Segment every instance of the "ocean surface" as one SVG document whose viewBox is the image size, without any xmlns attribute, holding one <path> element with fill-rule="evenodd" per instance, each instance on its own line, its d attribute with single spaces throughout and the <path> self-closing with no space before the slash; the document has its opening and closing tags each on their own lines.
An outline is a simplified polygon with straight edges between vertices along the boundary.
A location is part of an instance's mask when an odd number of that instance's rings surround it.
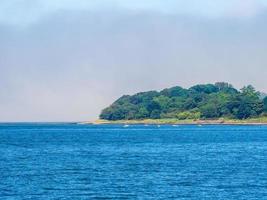
<svg viewBox="0 0 267 200">
<path fill-rule="evenodd" d="M 174 199 L 188 200 L 192 199 L 253 200 L 257 199 L 262 200 L 267 199 L 267 126 L 175 126 L 167 125 L 161 126 L 151 125 L 147 126 L 139 125 L 124 127 L 120 125 L 102 125 L 98 126 L 90 125 L 60 124 L 0 124 L 0 200 L 41 199 L 47 200 L 54 199 L 67 199 L 71 200 L 82 199 Z"/>
</svg>

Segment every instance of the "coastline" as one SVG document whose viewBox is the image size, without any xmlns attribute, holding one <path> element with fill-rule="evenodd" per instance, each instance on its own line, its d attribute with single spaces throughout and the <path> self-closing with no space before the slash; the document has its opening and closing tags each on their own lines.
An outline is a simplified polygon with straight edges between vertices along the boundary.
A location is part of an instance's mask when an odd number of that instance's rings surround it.
<svg viewBox="0 0 267 200">
<path fill-rule="evenodd" d="M 81 124 L 86 124 L 101 125 L 122 124 L 127 125 L 125 124 L 132 125 L 142 124 L 147 125 L 155 124 L 158 125 L 267 125 L 267 117 L 264 117 L 260 118 L 253 118 L 244 120 L 226 119 L 203 120 L 188 120 L 168 119 L 154 119 L 134 120 L 119 120 L 115 121 L 105 120 L 100 120 L 100 119 L 93 121 L 84 122 L 78 123 Z"/>
</svg>

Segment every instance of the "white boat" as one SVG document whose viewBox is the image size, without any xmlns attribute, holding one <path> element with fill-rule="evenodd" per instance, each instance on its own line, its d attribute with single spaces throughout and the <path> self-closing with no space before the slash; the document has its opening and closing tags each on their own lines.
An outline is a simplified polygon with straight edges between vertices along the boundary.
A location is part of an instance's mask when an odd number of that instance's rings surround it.
<svg viewBox="0 0 267 200">
<path fill-rule="evenodd" d="M 126 128 L 130 126 L 129 125 L 125 125 L 122 127 Z"/>
</svg>

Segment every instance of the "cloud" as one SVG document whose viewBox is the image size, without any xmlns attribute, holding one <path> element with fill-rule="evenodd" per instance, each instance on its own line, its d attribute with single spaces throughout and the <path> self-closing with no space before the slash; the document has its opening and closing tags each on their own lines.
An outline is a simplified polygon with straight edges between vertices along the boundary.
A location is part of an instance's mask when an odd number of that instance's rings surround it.
<svg viewBox="0 0 267 200">
<path fill-rule="evenodd" d="M 68 0 L 1 0 L 0 8 L 0 121 L 62 121 L 85 120 L 96 118 L 102 108 L 108 105 L 123 94 L 132 94 L 136 92 L 154 89 L 160 89 L 177 85 L 188 87 L 194 84 L 221 81 L 228 81 L 239 87 L 248 84 L 254 84 L 258 90 L 267 92 L 267 87 L 264 83 L 267 75 L 266 42 L 267 29 L 265 25 L 267 18 L 264 1 L 256 0 L 224 0 L 213 1 L 209 0 L 201 1 L 195 0 L 181 1 L 167 0 L 163 1 L 157 0 L 110 0 L 94 1 L 82 0 L 76 1 Z"/>
<path fill-rule="evenodd" d="M 183 15 L 198 16 L 211 18 L 226 17 L 249 17 L 254 16 L 260 13 L 267 8 L 263 1 L 259 0 L 208 0 L 201 1 L 197 0 L 168 0 L 164 1 L 160 0 L 151 0 L 141 1 L 131 0 L 125 1 L 121 0 L 117 0 L 118 4 L 128 9 L 142 10 L 146 10 L 155 11 L 172 14 Z"/>
<path fill-rule="evenodd" d="M 72 12 L 62 11 L 53 14 L 23 30 L 8 26 L 0 26 L 0 90 L 0 121 L 61 121 L 84 120 L 96 118 L 102 108 L 106 106 L 123 94 L 131 94 L 136 92 L 154 89 L 160 89 L 177 85 L 188 87 L 194 84 L 221 81 L 228 81 L 239 87 L 248 84 L 253 84 L 260 90 L 267 92 L 265 81 L 267 74 L 266 68 L 267 62 L 266 56 L 267 30 L 265 24 L 267 16 L 262 16 L 246 21 L 220 19 L 209 20 L 202 18 L 176 16 L 151 12 L 127 13 L 115 13 L 78 11 Z"/>
<path fill-rule="evenodd" d="M 80 11 L 95 12 L 104 11 L 117 13 L 118 12 L 155 12 L 172 15 L 180 15 L 211 18 L 220 18 L 224 17 L 229 18 L 241 18 L 254 17 L 263 12 L 266 11 L 267 4 L 265 0 L 207 0 L 202 1 L 196 0 L 120 0 L 103 0 L 99 1 L 91 0 L 79 0 L 75 1 L 71 0 L 0 0 L 0 23 L 21 27 L 30 25 L 36 23 L 44 18 L 46 18 L 55 13 L 61 11 Z"/>
</svg>

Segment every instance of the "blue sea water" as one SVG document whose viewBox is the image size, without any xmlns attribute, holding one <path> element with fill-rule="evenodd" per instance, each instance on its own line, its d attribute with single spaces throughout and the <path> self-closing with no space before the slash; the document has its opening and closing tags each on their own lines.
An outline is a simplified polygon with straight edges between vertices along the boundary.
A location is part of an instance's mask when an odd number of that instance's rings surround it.
<svg viewBox="0 0 267 200">
<path fill-rule="evenodd" d="M 146 126 L 140 125 L 125 127 L 121 125 L 99 125 L 51 124 L 0 124 L 0 200 L 41 199 L 47 200 L 54 199 L 172 199 L 204 199 L 241 200 L 267 199 L 267 126 L 179 126 L 175 127 L 168 125 L 158 127 L 154 125 Z"/>
</svg>

